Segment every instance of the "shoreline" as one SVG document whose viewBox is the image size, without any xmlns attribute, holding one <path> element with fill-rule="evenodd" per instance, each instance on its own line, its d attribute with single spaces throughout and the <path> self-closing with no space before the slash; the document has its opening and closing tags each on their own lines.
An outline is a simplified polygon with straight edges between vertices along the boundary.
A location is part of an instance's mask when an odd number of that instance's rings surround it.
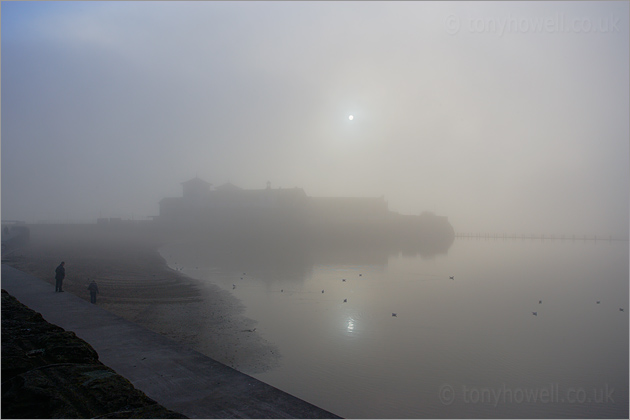
<svg viewBox="0 0 630 420">
<path fill-rule="evenodd" d="M 113 232 L 90 228 L 46 226 L 31 228 L 30 243 L 3 257 L 3 263 L 37 277 L 51 284 L 51 293 L 54 293 L 54 269 L 61 261 L 65 261 L 66 275 L 63 285 L 65 291 L 89 301 L 88 283 L 95 279 L 99 288 L 96 305 L 114 314 L 183 344 L 217 361 L 249 375 L 265 372 L 278 365 L 280 357 L 278 349 L 254 332 L 247 331 L 255 327 L 256 322 L 243 315 L 245 309 L 241 302 L 229 292 L 212 283 L 194 279 L 170 268 L 158 251 L 163 244 L 151 238 L 144 238 L 133 232 Z"/>
</svg>

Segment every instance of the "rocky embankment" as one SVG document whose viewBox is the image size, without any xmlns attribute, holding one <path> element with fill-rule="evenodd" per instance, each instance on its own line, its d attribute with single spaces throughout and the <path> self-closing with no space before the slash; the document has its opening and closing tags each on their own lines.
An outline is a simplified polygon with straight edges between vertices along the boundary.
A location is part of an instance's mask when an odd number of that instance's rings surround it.
<svg viewBox="0 0 630 420">
<path fill-rule="evenodd" d="M 187 418 L 182 415 L 165 408 L 134 387 L 130 382 L 100 362 L 96 351 L 87 343 L 71 332 L 49 323 L 38 313 L 25 306 L 2 289 L 2 344 L 1 351 L 2 389 L 1 418 Z"/>
</svg>

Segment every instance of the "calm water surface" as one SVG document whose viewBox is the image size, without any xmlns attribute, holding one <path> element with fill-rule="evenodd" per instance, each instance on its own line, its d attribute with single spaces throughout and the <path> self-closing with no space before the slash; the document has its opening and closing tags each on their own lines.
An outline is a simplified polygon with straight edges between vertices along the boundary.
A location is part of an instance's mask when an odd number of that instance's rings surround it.
<svg viewBox="0 0 630 420">
<path fill-rule="evenodd" d="M 187 275 L 212 282 L 231 291 L 248 308 L 245 315 L 257 321 L 257 332 L 281 350 L 281 367 L 255 376 L 259 379 L 343 417 L 360 418 L 547 417 L 628 417 L 628 316 L 629 250 L 627 242 L 456 239 L 448 253 L 431 257 L 392 255 L 345 263 L 317 261 L 280 266 L 243 261 L 225 265 L 212 262 L 202 248 L 183 244 L 165 246 L 161 251 L 171 266 L 179 265 Z"/>
</svg>

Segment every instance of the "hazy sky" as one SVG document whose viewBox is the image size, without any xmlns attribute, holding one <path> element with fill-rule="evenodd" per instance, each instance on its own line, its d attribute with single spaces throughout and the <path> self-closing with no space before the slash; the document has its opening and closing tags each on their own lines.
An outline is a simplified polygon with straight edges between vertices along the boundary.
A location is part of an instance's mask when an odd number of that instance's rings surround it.
<svg viewBox="0 0 630 420">
<path fill-rule="evenodd" d="M 181 195 L 181 182 L 198 176 L 216 185 L 229 181 L 244 188 L 302 187 L 311 196 L 385 196 L 391 210 L 413 215 L 425 210 L 448 216 L 456 231 L 628 235 L 629 218 L 629 2 L 444 2 L 3 2 L 1 6 L 2 120 L 1 132 L 2 218 L 35 221 L 49 219 L 93 220 L 97 217 L 145 218 L 157 214 L 161 197 Z"/>
</svg>

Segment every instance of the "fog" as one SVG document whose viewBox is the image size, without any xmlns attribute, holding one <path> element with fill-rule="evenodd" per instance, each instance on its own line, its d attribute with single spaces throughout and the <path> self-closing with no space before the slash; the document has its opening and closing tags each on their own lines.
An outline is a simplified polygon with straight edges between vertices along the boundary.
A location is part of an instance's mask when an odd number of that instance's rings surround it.
<svg viewBox="0 0 630 420">
<path fill-rule="evenodd" d="M 385 197 L 391 210 L 410 215 L 428 211 L 448 217 L 456 232 L 579 234 L 627 237 L 629 224 L 629 7 L 627 2 L 489 3 L 357 2 L 3 2 L 1 11 L 2 99 L 2 219 L 74 221 L 95 221 L 98 216 L 145 219 L 158 214 L 160 198 L 182 196 L 181 183 L 197 176 L 217 186 L 229 182 L 246 189 L 302 187 L 309 196 Z"/>
</svg>

